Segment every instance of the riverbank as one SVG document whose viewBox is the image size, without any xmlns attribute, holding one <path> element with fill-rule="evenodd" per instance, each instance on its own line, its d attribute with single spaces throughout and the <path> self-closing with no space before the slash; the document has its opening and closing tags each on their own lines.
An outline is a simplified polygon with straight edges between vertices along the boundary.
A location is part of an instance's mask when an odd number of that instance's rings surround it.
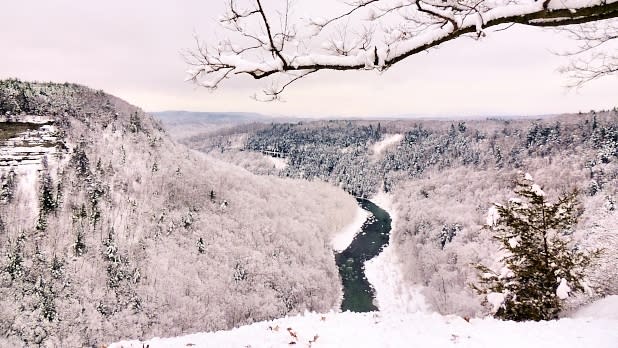
<svg viewBox="0 0 618 348">
<path fill-rule="evenodd" d="M 389 214 L 391 218 L 391 231 L 388 246 L 376 257 L 365 262 L 365 274 L 375 291 L 375 304 L 381 312 L 395 313 L 400 312 L 406 313 L 423 312 L 429 312 L 429 307 L 424 298 L 419 287 L 410 287 L 405 285 L 398 258 L 394 251 L 393 244 L 393 237 L 397 224 L 397 218 L 396 211 L 391 195 L 381 192 L 371 199 L 375 204 L 379 206 Z"/>
<path fill-rule="evenodd" d="M 333 250 L 337 253 L 341 252 L 347 248 L 352 242 L 355 236 L 361 231 L 363 226 L 365 222 L 369 217 L 370 213 L 358 206 L 357 207 L 354 218 L 349 224 L 345 226 L 336 234 L 332 240 L 332 244 Z"/>
</svg>

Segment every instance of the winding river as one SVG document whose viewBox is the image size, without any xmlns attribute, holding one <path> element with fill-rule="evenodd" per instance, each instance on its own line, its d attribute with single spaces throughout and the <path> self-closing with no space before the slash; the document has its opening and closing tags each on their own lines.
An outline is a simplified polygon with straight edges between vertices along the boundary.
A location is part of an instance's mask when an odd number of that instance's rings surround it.
<svg viewBox="0 0 618 348">
<path fill-rule="evenodd" d="M 343 291 L 344 295 L 341 307 L 342 311 L 363 312 L 374 311 L 378 309 L 373 303 L 375 295 L 373 288 L 365 276 L 364 269 L 364 262 L 378 255 L 389 242 L 389 235 L 391 228 L 391 219 L 389 214 L 369 200 L 361 199 L 357 199 L 360 206 L 371 213 L 370 217 L 363 226 L 361 231 L 355 237 L 347 249 L 335 255 L 343 285 Z"/>
</svg>

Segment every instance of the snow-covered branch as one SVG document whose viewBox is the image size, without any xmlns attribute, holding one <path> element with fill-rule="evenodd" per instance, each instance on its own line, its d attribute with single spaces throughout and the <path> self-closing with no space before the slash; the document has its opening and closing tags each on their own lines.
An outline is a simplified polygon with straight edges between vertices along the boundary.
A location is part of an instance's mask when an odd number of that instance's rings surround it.
<svg viewBox="0 0 618 348">
<path fill-rule="evenodd" d="M 618 17 L 618 0 L 442 0 L 357 0 L 346 2 L 347 9 L 329 19 L 317 18 L 303 20 L 295 15 L 290 0 L 265 3 L 260 0 L 229 0 L 227 13 L 219 20 L 229 35 L 218 43 L 199 44 L 187 57 L 191 67 L 188 79 L 204 87 L 215 89 L 227 79 L 240 75 L 249 75 L 257 80 L 281 74 L 283 87 L 275 87 L 269 91 L 281 91 L 290 84 L 308 74 L 322 70 L 383 70 L 415 54 L 467 34 L 474 34 L 478 37 L 485 36 L 485 28 L 505 24 L 519 24 L 543 27 L 559 27 L 593 23 Z M 599 73 L 595 68 L 593 76 L 615 72 L 615 64 Z M 600 45 L 599 40 L 593 37 L 587 44 Z"/>
</svg>

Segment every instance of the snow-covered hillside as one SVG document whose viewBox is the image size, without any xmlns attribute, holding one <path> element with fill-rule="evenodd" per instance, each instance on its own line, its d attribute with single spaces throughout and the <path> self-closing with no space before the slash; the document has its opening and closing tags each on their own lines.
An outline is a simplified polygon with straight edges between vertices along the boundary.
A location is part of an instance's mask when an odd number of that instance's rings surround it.
<svg viewBox="0 0 618 348">
<path fill-rule="evenodd" d="M 5 143 L 0 148 L 0 156 L 14 156 L 13 135 L 17 134 L 22 145 L 37 150 L 38 159 L 27 162 L 28 172 L 21 172 L 21 158 L 7 160 L 7 175 L 0 176 L 0 347 L 98 347 L 104 343 L 130 337 L 174 336 L 193 332 L 219 330 L 306 311 L 328 311 L 340 304 L 341 290 L 331 242 L 333 236 L 353 219 L 357 206 L 353 197 L 324 183 L 259 176 L 174 143 L 155 120 L 136 107 L 103 92 L 72 84 L 34 83 L 8 80 L 0 82 L 0 114 L 10 116 L 2 127 Z M 22 123 L 33 123 L 35 117 L 50 123 L 24 135 L 21 130 Z M 64 147 L 55 153 L 38 154 L 38 144 L 51 145 L 57 139 Z"/>
<path fill-rule="evenodd" d="M 613 348 L 618 347 L 618 320 L 598 318 L 561 319 L 557 321 L 516 323 L 496 320 L 491 318 L 466 320 L 457 316 L 442 316 L 438 314 L 417 313 L 413 314 L 392 314 L 379 312 L 361 313 L 343 312 L 345 313 L 310 314 L 257 323 L 232 330 L 190 335 L 166 339 L 156 338 L 144 342 L 134 341 L 125 341 L 112 344 L 108 348 L 156 348 L 249 347 L 253 348 L 280 347 L 348 347 L 352 348 L 399 347 L 482 347 L 520 348 L 527 347 L 560 348 L 576 347 Z M 614 307 L 614 311 L 618 311 L 618 307 Z"/>
</svg>

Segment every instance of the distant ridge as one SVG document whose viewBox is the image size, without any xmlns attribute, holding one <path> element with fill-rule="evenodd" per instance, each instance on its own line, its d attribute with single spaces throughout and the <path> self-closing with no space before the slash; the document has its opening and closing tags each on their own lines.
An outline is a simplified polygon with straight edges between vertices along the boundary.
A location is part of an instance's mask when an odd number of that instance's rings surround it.
<svg viewBox="0 0 618 348">
<path fill-rule="evenodd" d="M 206 123 L 210 124 L 223 123 L 273 122 L 301 122 L 319 120 L 339 120 L 362 121 L 390 121 L 407 120 L 430 121 L 467 121 L 493 119 L 510 120 L 518 120 L 547 119 L 563 115 L 565 114 L 545 114 L 531 115 L 505 114 L 451 115 L 398 114 L 389 115 L 385 114 L 381 115 L 359 115 L 343 116 L 339 115 L 319 116 L 312 117 L 306 116 L 268 115 L 250 112 L 198 112 L 179 110 L 167 110 L 169 111 L 149 112 L 152 116 L 159 119 L 163 122 L 171 125 L 193 123 Z"/>
<path fill-rule="evenodd" d="M 240 112 L 196 112 L 177 110 L 169 110 L 171 111 L 155 112 L 151 112 L 150 114 L 159 119 L 165 123 L 189 123 L 196 122 L 201 123 L 205 122 L 210 123 L 222 123 L 256 121 L 262 121 L 271 119 L 272 117 L 256 113 Z"/>
</svg>

